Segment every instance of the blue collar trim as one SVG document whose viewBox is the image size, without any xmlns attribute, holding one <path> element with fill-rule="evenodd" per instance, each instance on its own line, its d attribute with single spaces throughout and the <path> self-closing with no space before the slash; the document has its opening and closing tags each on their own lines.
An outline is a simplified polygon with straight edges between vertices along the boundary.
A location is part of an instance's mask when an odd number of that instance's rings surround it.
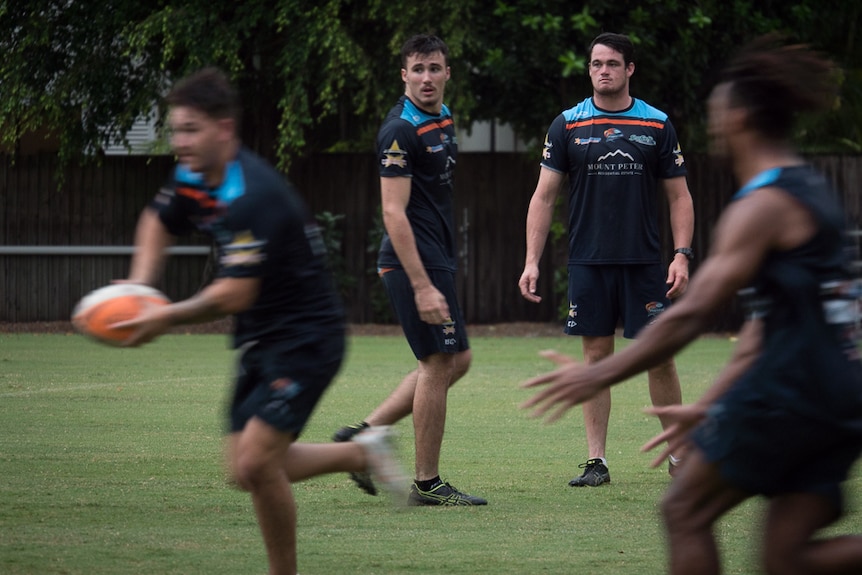
<svg viewBox="0 0 862 575">
<path fill-rule="evenodd" d="M 763 171 L 753 177 L 741 188 L 734 194 L 733 199 L 736 200 L 743 198 L 755 190 L 769 185 L 777 181 L 782 171 L 782 168 L 778 167 Z"/>
<path fill-rule="evenodd" d="M 179 164 L 176 167 L 175 177 L 179 183 L 183 183 L 195 185 L 205 188 L 210 195 L 225 203 L 229 204 L 243 194 L 245 190 L 243 172 L 242 168 L 238 160 L 234 160 L 226 164 L 224 178 L 221 184 L 216 189 L 211 189 L 206 186 L 202 174 L 190 171 L 185 165 Z"/>
</svg>

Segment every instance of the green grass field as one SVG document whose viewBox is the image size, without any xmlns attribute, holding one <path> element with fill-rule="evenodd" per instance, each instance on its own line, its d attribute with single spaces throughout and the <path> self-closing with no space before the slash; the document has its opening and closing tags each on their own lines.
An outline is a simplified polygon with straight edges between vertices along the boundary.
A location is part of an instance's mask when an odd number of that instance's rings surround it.
<svg viewBox="0 0 862 575">
<path fill-rule="evenodd" d="M 8 575 L 265 574 L 267 565 L 248 496 L 227 486 L 221 461 L 222 415 L 233 359 L 224 335 L 170 335 L 140 350 L 102 348 L 77 335 L 0 335 L 0 573 Z M 552 366 L 535 353 L 550 346 L 579 355 L 579 341 L 561 338 L 473 338 L 474 360 L 471 372 L 451 392 L 441 471 L 455 486 L 489 499 L 485 508 L 425 508 L 394 511 L 385 498 L 365 496 L 343 474 L 321 477 L 294 486 L 299 510 L 299 568 L 302 575 L 507 574 L 651 575 L 665 572 L 665 548 L 656 506 L 669 481 L 665 469 L 649 469 L 650 456 L 638 450 L 660 427 L 641 411 L 649 402 L 644 375 L 615 388 L 608 451 L 613 483 L 599 488 L 569 488 L 567 483 L 586 454 L 579 408 L 553 426 L 531 419 L 516 406 L 530 394 L 516 384 Z M 367 414 L 414 365 L 402 337 L 353 337 L 347 362 L 304 433 L 303 441 L 328 441 L 334 430 Z M 751 501 L 722 520 L 718 528 L 726 573 L 754 574 L 762 501 Z M 724 338 L 703 338 L 677 356 L 685 401 L 696 399 L 727 358 L 733 344 Z M 859 508 L 862 486 L 858 472 L 847 489 L 851 512 L 834 530 L 862 532 Z M 405 420 L 398 425 L 404 467 L 412 471 L 412 426 Z"/>
</svg>

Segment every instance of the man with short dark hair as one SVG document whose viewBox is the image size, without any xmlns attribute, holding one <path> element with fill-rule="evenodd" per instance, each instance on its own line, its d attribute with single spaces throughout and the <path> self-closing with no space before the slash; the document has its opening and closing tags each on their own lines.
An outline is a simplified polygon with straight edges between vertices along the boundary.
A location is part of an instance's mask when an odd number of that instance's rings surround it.
<svg viewBox="0 0 862 575">
<path fill-rule="evenodd" d="M 471 352 L 455 289 L 456 254 L 453 207 L 454 179 L 457 150 L 453 118 L 443 101 L 445 86 L 450 76 L 447 45 L 436 36 L 418 35 L 407 40 L 401 51 L 401 76 L 405 86 L 405 93 L 387 115 L 378 134 L 378 150 L 383 220 L 386 231 L 382 241 L 378 261 L 379 274 L 410 346 L 418 362 L 418 367 L 405 377 L 393 393 L 362 422 L 339 430 L 333 439 L 344 442 L 368 425 L 392 424 L 412 412 L 415 432 L 415 478 L 408 501 L 414 505 L 486 505 L 485 499 L 461 492 L 439 477 L 439 460 L 446 418 L 448 389 L 470 368 Z M 365 474 L 351 474 L 361 489 L 374 494 L 374 485 Z"/>
<path fill-rule="evenodd" d="M 665 113 L 630 95 L 629 82 L 635 69 L 633 44 L 625 35 L 606 33 L 597 36 L 589 47 L 589 71 L 594 95 L 556 117 L 546 135 L 539 179 L 528 210 L 525 266 L 518 285 L 523 297 L 532 302 L 542 301 L 536 294 L 538 268 L 551 221 L 558 192 L 566 177 L 569 181 L 569 273 L 567 334 L 581 336 L 585 362 L 591 363 L 613 354 L 616 325 L 622 321 L 624 338 L 632 338 L 684 292 L 688 282 L 694 217 L 692 200 L 686 182 L 684 161 L 673 126 Z M 611 481 L 605 453 L 611 402 L 609 389 L 582 405 L 589 453 L 583 472 L 568 483 L 573 486 L 597 486 Z M 681 400 L 681 390 L 673 358 L 648 370 L 650 396 L 654 405 L 678 404 Z M 667 271 L 663 270 L 658 225 L 659 183 L 667 199 L 675 251 Z M 672 474 L 679 460 L 671 455 L 669 468 Z"/>
</svg>

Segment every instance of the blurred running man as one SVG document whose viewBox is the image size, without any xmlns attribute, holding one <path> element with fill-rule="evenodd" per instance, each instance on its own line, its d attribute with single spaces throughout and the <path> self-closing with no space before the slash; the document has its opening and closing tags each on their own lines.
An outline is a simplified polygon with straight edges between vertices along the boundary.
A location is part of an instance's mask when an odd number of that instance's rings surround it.
<svg viewBox="0 0 862 575">
<path fill-rule="evenodd" d="M 119 325 L 138 328 L 130 346 L 146 343 L 175 325 L 209 320 L 235 314 L 234 344 L 239 353 L 235 388 L 228 419 L 230 468 L 236 485 L 250 492 L 269 559 L 269 575 L 294 575 L 296 571 L 296 508 L 290 484 L 328 472 L 372 472 L 382 485 L 405 496 L 407 487 L 391 455 L 387 428 L 368 429 L 349 445 L 296 443 L 315 407 L 341 367 L 345 348 L 344 311 L 336 294 L 319 229 L 297 192 L 265 161 L 241 145 L 237 134 L 239 99 L 224 73 L 214 68 L 206 68 L 178 82 L 167 96 L 172 148 L 179 161 L 170 180 L 139 218 L 129 282 L 156 284 L 164 267 L 165 247 L 174 242 L 176 236 L 198 230 L 210 235 L 218 245 L 218 272 L 213 282 L 191 298 L 162 307 L 154 306 L 137 319 Z"/>
</svg>

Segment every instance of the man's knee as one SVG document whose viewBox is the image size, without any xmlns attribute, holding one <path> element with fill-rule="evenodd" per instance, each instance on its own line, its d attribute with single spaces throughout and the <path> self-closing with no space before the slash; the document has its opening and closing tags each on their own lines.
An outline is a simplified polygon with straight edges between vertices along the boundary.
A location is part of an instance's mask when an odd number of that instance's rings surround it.
<svg viewBox="0 0 862 575">
<path fill-rule="evenodd" d="M 683 493 L 678 489 L 674 489 L 672 485 L 665 494 L 661 502 L 660 509 L 667 530 L 670 535 L 677 533 L 690 533 L 693 531 L 704 527 L 702 518 L 698 516 L 698 511 L 691 498 L 685 497 Z"/>
<path fill-rule="evenodd" d="M 582 336 L 582 348 L 584 359 L 586 363 L 594 363 L 612 355 L 614 353 L 615 345 L 614 336 L 604 336 L 600 337 L 586 336 Z"/>
<path fill-rule="evenodd" d="M 648 370 L 647 374 L 650 385 L 657 386 L 662 386 L 670 390 L 678 390 L 680 384 L 675 362 L 672 357 L 656 365 Z"/>
<path fill-rule="evenodd" d="M 284 468 L 281 463 L 258 452 L 241 452 L 235 457 L 232 467 L 232 479 L 238 489 L 251 492 L 259 490 L 263 486 L 283 476 Z"/>
<path fill-rule="evenodd" d="M 472 361 L 472 351 L 470 349 L 457 353 L 454 358 L 454 370 L 450 385 L 454 385 L 459 380 L 468 372 Z"/>
<path fill-rule="evenodd" d="M 255 485 L 260 479 L 262 467 L 259 462 L 247 456 L 240 455 L 234 461 L 232 467 L 232 479 L 235 486 L 242 491 L 253 491 Z"/>
<path fill-rule="evenodd" d="M 444 382 L 447 388 L 451 386 L 467 372 L 470 366 L 472 354 L 470 350 L 466 350 L 456 354 L 442 353 L 436 353 L 419 360 L 419 378 L 428 382 Z"/>
<path fill-rule="evenodd" d="M 675 360 L 672 356 L 655 365 L 648 370 L 648 373 L 653 373 L 663 375 L 670 374 L 668 373 L 676 374 L 676 367 Z"/>
</svg>

